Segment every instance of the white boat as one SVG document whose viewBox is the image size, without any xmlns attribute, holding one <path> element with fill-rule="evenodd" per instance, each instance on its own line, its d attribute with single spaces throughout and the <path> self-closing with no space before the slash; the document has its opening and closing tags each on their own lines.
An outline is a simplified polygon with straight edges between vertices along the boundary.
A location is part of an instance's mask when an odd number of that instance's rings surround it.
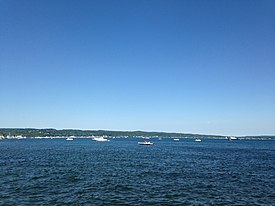
<svg viewBox="0 0 275 206">
<path fill-rule="evenodd" d="M 176 141 L 180 141 L 179 140 L 178 138 L 176 138 L 172 140 Z"/>
<path fill-rule="evenodd" d="M 73 139 L 72 137 L 69 137 L 65 140 L 70 141 L 74 140 Z"/>
<path fill-rule="evenodd" d="M 153 145 L 153 143 L 149 141 L 145 141 L 141 142 L 138 142 L 139 145 Z"/>
<path fill-rule="evenodd" d="M 103 137 L 94 137 L 93 140 L 100 142 L 106 142 L 111 140 L 106 139 Z"/>
<path fill-rule="evenodd" d="M 201 142 L 201 139 L 195 139 L 196 142 Z"/>
<path fill-rule="evenodd" d="M 231 141 L 232 140 L 238 140 L 238 138 L 233 136 L 228 136 L 230 137 L 227 137 L 225 138 Z"/>
</svg>

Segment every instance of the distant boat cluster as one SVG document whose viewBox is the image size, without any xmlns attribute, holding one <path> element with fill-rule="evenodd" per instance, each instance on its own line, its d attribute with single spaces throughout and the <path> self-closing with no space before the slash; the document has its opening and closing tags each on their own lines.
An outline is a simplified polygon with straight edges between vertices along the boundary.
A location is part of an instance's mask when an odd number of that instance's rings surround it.
<svg viewBox="0 0 275 206">
<path fill-rule="evenodd" d="M 48 128 L 50 129 L 21 128 L 0 128 L 0 140 L 5 139 L 15 139 L 36 138 L 34 139 L 49 138 L 51 139 L 56 138 L 64 138 L 69 140 L 67 141 L 71 141 L 71 139 L 80 138 L 93 138 L 91 139 L 97 138 L 103 136 L 104 139 L 117 138 L 142 138 L 147 139 L 152 138 L 152 139 L 170 138 L 175 140 L 173 141 L 179 141 L 186 138 L 189 139 L 189 138 L 200 139 L 202 140 L 206 138 L 217 139 L 238 140 L 275 140 L 275 135 L 269 135 L 247 136 L 237 136 L 239 137 L 234 136 L 214 135 L 195 134 L 187 133 L 148 132 L 140 131 L 120 131 L 98 130 L 88 130 L 66 129 L 62 129 L 60 130 Z M 103 141 L 100 138 L 99 141 Z"/>
<path fill-rule="evenodd" d="M 58 139 L 62 138 L 67 140 L 65 141 L 73 141 L 74 139 L 78 139 L 82 137 L 80 137 L 71 136 L 65 137 L 24 137 L 20 135 L 16 136 L 11 136 L 3 137 L 5 136 L 0 136 L 0 140 L 3 139 L 45 139 Z M 109 137 L 105 135 L 101 136 L 95 136 L 83 137 L 84 138 L 92 139 L 93 140 L 97 142 L 109 142 L 111 138 L 113 139 L 118 138 L 128 138 L 128 135 L 127 137 Z M 141 136 L 143 137 L 132 137 L 135 138 L 140 138 L 145 140 L 137 143 L 139 144 L 137 145 L 142 145 L 149 146 L 155 144 L 149 140 L 153 137 L 147 137 Z M 180 138 L 169 138 L 172 139 L 175 141 L 180 141 Z M 196 142 L 201 141 L 200 139 L 195 139 Z M 162 140 L 162 138 L 153 138 L 155 139 Z"/>
<path fill-rule="evenodd" d="M 118 137 L 112 136 L 105 136 L 107 135 L 98 136 L 78 137 L 73 136 L 61 137 L 26 137 L 19 135 L 15 136 L 11 136 L 9 135 L 5 137 L 4 136 L 0 136 L 0 140 L 5 139 L 42 139 L 46 138 L 54 139 L 58 139 L 62 138 L 66 140 L 67 141 L 74 141 L 72 140 L 83 138 L 90 139 L 96 142 L 108 142 L 112 139 L 121 138 L 128 138 L 128 136 L 116 136 Z M 161 141 L 163 139 L 159 137 L 158 138 L 154 137 L 154 138 L 147 136 L 139 136 L 137 137 L 135 136 L 130 138 L 135 138 L 144 139 L 144 141 L 140 141 L 136 143 L 139 145 L 150 146 L 155 144 L 149 139 L 153 139 Z M 239 138 L 233 136 L 230 136 L 223 138 L 230 141 L 236 140 L 239 140 Z M 170 139 L 176 142 L 180 142 L 180 140 L 186 139 L 188 138 L 174 138 L 168 137 L 164 139 Z M 196 142 L 202 142 L 202 139 L 200 138 L 191 138 Z"/>
</svg>

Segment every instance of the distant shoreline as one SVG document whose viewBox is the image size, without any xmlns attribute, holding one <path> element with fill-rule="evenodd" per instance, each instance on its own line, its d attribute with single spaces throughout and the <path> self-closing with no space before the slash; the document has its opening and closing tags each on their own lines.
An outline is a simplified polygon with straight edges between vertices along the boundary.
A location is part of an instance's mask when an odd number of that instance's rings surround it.
<svg viewBox="0 0 275 206">
<path fill-rule="evenodd" d="M 191 134 L 189 133 L 180 133 L 158 132 L 132 131 L 119 131 L 97 130 L 86 130 L 64 129 L 59 130 L 55 129 L 46 129 L 24 128 L 0 128 L 0 139 L 10 139 L 15 138 L 13 139 L 34 138 L 65 138 L 69 137 L 82 138 L 88 138 L 94 136 L 101 136 L 123 138 L 133 137 L 140 138 L 148 137 L 151 138 L 203 138 L 224 139 L 228 139 L 232 138 L 232 137 L 220 135 Z M 236 138 L 240 140 L 275 140 L 275 136 L 259 135 L 261 136 L 241 136 L 233 137 L 235 139 Z"/>
</svg>

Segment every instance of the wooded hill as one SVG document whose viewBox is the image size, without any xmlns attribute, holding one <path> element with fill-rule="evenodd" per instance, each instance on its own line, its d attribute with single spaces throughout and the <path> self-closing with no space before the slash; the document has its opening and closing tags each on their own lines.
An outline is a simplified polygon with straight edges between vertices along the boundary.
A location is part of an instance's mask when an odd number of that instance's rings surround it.
<svg viewBox="0 0 275 206">
<path fill-rule="evenodd" d="M 224 136 L 210 135 L 193 134 L 179 133 L 155 132 L 133 131 L 118 131 L 96 130 L 84 130 L 64 129 L 60 130 L 52 129 L 44 129 L 24 128 L 0 128 L 0 136 L 5 136 L 3 137 L 12 136 L 35 137 L 56 137 L 73 136 L 77 137 L 98 136 L 104 136 L 102 135 L 116 137 L 121 136 L 125 136 L 134 137 L 138 136 L 149 137 L 210 137 L 208 138 L 214 137 L 219 138 L 217 137 L 222 137 Z"/>
</svg>

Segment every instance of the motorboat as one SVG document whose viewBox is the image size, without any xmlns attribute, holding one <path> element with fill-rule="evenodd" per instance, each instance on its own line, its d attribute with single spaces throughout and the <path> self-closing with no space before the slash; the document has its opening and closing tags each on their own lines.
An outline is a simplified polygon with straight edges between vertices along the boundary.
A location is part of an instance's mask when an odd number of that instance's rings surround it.
<svg viewBox="0 0 275 206">
<path fill-rule="evenodd" d="M 145 141 L 141 142 L 138 142 L 139 145 L 153 145 L 153 143 L 149 141 Z"/>
<path fill-rule="evenodd" d="M 92 139 L 98 142 L 107 142 L 111 140 L 106 139 L 103 137 L 95 137 Z"/>
<path fill-rule="evenodd" d="M 178 138 L 176 138 L 172 140 L 176 141 L 180 141 L 179 140 Z"/>
<path fill-rule="evenodd" d="M 234 140 L 238 140 L 238 138 L 233 136 L 230 136 L 225 138 L 229 140 L 229 141 Z"/>
<path fill-rule="evenodd" d="M 70 141 L 74 140 L 73 139 L 72 137 L 69 137 L 65 140 Z"/>
<path fill-rule="evenodd" d="M 201 142 L 201 139 L 195 139 L 196 142 Z"/>
</svg>

